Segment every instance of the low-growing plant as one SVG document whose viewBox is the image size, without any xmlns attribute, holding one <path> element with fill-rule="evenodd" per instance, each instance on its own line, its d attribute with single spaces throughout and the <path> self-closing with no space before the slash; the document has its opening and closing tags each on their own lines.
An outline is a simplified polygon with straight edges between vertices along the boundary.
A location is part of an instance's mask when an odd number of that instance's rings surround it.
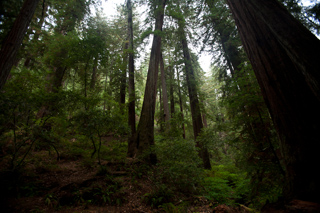
<svg viewBox="0 0 320 213">
<path fill-rule="evenodd" d="M 159 206 L 162 209 L 167 213 L 182 213 L 187 212 L 188 206 L 189 205 L 188 202 L 183 202 L 181 203 L 177 205 L 176 205 L 172 203 L 165 203 Z"/>
<path fill-rule="evenodd" d="M 52 208 L 56 207 L 58 205 L 57 198 L 54 194 L 49 193 L 49 195 L 48 193 L 45 197 L 45 201 L 46 205 L 47 205 Z"/>
<path fill-rule="evenodd" d="M 156 182 L 168 184 L 172 188 L 178 190 L 185 193 L 195 192 L 200 181 L 203 173 L 203 169 L 201 169 L 201 161 L 198 155 L 197 149 L 195 148 L 195 144 L 193 140 L 187 140 L 171 138 L 156 142 L 156 151 L 159 161 L 156 169 L 153 173 L 153 178 L 154 176 Z"/>
<path fill-rule="evenodd" d="M 204 186 L 205 192 L 206 197 L 210 200 L 212 200 L 218 203 L 234 204 L 238 202 L 245 202 L 248 195 L 249 181 L 246 177 L 246 173 L 241 171 L 231 164 L 225 165 L 216 165 L 212 166 L 212 170 L 206 172 L 206 176 L 203 181 L 202 185 Z"/>
<path fill-rule="evenodd" d="M 163 204 L 171 201 L 173 197 L 173 193 L 169 187 L 164 184 L 158 184 L 160 185 L 156 185 L 152 192 L 144 194 L 142 198 L 145 203 L 153 207 L 158 207 Z"/>
<path fill-rule="evenodd" d="M 230 203 L 230 199 L 233 198 L 232 192 L 232 188 L 228 185 L 228 181 L 217 177 L 206 177 L 203 182 L 203 186 L 205 187 L 206 193 L 206 197 L 210 200 L 212 200 L 219 203 Z"/>
</svg>

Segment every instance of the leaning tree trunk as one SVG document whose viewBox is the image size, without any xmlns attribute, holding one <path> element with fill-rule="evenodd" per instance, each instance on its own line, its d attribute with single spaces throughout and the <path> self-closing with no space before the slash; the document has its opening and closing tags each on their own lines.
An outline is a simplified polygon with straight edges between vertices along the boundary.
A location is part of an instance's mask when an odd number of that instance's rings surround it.
<svg viewBox="0 0 320 213">
<path fill-rule="evenodd" d="M 164 15 L 164 11 L 166 0 L 158 0 L 158 5 L 155 9 L 156 19 L 155 26 L 155 30 L 151 52 L 148 72 L 145 92 L 144 96 L 144 100 L 139 123 L 137 131 L 134 139 L 135 153 L 138 157 L 142 156 L 144 152 L 148 150 L 154 143 L 154 118 L 156 98 L 157 86 L 158 75 L 160 55 L 161 51 L 161 34 L 163 22 Z M 152 164 L 155 164 L 157 161 L 155 154 L 151 154 L 145 158 L 148 161 Z"/>
<path fill-rule="evenodd" d="M 255 0 L 227 0 L 229 6 L 235 19 L 244 47 L 252 64 L 264 98 L 266 102 L 281 141 L 280 146 L 284 161 L 284 167 L 286 175 L 286 182 L 284 190 L 285 198 L 289 200 L 294 198 L 312 201 L 320 201 L 320 173 L 318 172 L 320 157 L 318 150 L 320 126 L 320 71 L 320 65 L 319 61 L 320 55 L 320 41 L 298 21 L 276 0 L 259 1 Z"/>
<path fill-rule="evenodd" d="M 19 15 L 16 19 L 11 30 L 6 37 L 2 45 L 0 52 L 0 89 L 1 91 L 8 77 L 23 40 L 25 34 L 38 4 L 39 0 L 25 0 Z"/>
</svg>

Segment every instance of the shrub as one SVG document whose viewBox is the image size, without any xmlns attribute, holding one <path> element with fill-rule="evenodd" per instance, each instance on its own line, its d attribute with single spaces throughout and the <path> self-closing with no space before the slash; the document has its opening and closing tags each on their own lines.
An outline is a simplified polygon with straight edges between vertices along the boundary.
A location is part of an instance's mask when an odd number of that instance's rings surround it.
<svg viewBox="0 0 320 213">
<path fill-rule="evenodd" d="M 171 138 L 172 139 L 165 139 L 157 142 L 156 151 L 159 161 L 157 169 L 154 174 L 157 180 L 170 185 L 171 187 L 183 192 L 190 192 L 195 191 L 196 187 L 200 181 L 203 171 L 199 165 L 201 165 L 201 161 L 199 157 L 193 140 L 187 140 Z"/>
<path fill-rule="evenodd" d="M 244 203 L 248 196 L 249 192 L 249 179 L 246 178 L 246 173 L 241 171 L 232 164 L 228 164 L 226 165 L 216 165 L 212 167 L 212 170 L 206 173 L 207 177 L 204 179 L 203 184 L 205 191 L 206 196 L 209 200 L 213 200 L 219 203 L 233 204 L 239 202 Z"/>
<path fill-rule="evenodd" d="M 228 185 L 228 181 L 218 177 L 206 177 L 203 182 L 203 186 L 205 187 L 206 193 L 207 194 L 206 197 L 210 200 L 214 200 L 215 202 L 222 203 L 230 203 L 230 198 L 232 198 L 233 197 L 232 192 L 232 188 Z"/>
<path fill-rule="evenodd" d="M 147 203 L 149 205 L 153 207 L 158 207 L 163 204 L 166 203 L 170 202 L 173 197 L 173 193 L 169 187 L 164 184 L 158 184 L 160 185 L 156 185 L 155 189 L 150 193 L 145 193 L 147 194 L 143 195 L 143 201 Z"/>
</svg>

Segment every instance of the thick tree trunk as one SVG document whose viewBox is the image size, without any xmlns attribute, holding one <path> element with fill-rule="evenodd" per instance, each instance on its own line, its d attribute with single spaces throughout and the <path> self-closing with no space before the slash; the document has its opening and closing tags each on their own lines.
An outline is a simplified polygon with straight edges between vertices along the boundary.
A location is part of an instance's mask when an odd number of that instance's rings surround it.
<svg viewBox="0 0 320 213">
<path fill-rule="evenodd" d="M 244 0 L 240 1 L 232 0 L 227 0 L 233 15 L 246 51 L 254 69 L 258 81 L 264 98 L 266 102 L 281 141 L 280 146 L 284 160 L 284 167 L 286 175 L 286 184 L 284 190 L 286 199 L 291 199 L 295 198 L 299 199 L 320 202 L 320 175 L 317 170 L 319 166 L 320 156 L 318 152 L 318 148 L 320 127 L 320 103 L 319 99 L 320 95 L 320 65 L 318 61 L 320 57 L 319 51 L 313 51 L 320 49 L 320 41 L 300 23 L 292 17 L 289 13 L 278 1 L 274 0 L 259 1 L 253 0 Z"/>
<path fill-rule="evenodd" d="M 170 119 L 170 114 L 169 110 L 168 99 L 166 83 L 164 67 L 164 62 L 163 57 L 161 52 L 160 59 L 160 65 L 161 77 L 162 93 L 162 97 L 164 113 L 164 120 L 166 124 L 166 128 L 168 128 L 168 126 L 167 126 Z"/>
<path fill-rule="evenodd" d="M 0 53 L 0 91 L 1 91 L 8 77 L 23 40 L 25 34 L 30 23 L 37 6 L 40 0 L 25 0 L 19 15 L 16 19 L 11 30 L 6 37 L 2 45 Z"/>
<path fill-rule="evenodd" d="M 187 42 L 182 21 L 180 19 L 179 24 L 179 29 L 183 51 L 184 57 L 185 67 L 186 73 L 186 77 L 188 88 L 192 118 L 194 134 L 194 137 L 196 142 L 196 146 L 200 148 L 200 150 L 199 154 L 203 162 L 203 165 L 205 169 L 211 169 L 211 167 L 209 155 L 207 148 L 197 141 L 197 137 L 198 137 L 203 127 L 199 102 L 196 81 L 194 74 L 193 68 L 191 63 L 191 59 Z"/>
<path fill-rule="evenodd" d="M 155 30 L 151 52 L 148 72 L 145 92 L 144 96 L 144 100 L 139 123 L 137 131 L 135 137 L 134 144 L 136 148 L 136 152 L 135 152 L 137 156 L 143 156 L 143 153 L 149 149 L 154 143 L 154 118 L 156 97 L 158 76 L 159 64 L 161 49 L 161 36 L 159 33 L 162 29 L 164 15 L 164 11 L 166 0 L 158 0 L 157 8 L 155 8 L 156 19 L 155 26 Z M 155 164 L 157 161 L 155 154 L 151 154 L 145 159 L 152 164 Z"/>
<path fill-rule="evenodd" d="M 266 168 L 268 168 L 267 164 L 273 164 L 273 166 L 279 167 L 279 170 L 274 170 L 273 172 L 280 172 L 284 175 L 284 172 L 281 166 L 279 158 L 273 145 L 271 142 L 271 133 L 273 129 L 271 123 L 272 122 L 268 115 L 267 109 L 264 104 L 257 100 L 253 102 L 252 101 L 245 105 L 241 106 L 241 113 L 245 116 L 252 119 L 244 119 L 243 124 L 247 127 L 247 131 L 243 132 L 249 134 L 252 142 L 247 142 L 253 146 L 250 155 L 247 159 L 250 163 L 252 156 L 260 157 L 260 164 L 266 164 Z M 212 25 L 215 31 L 217 31 L 219 39 L 224 55 L 231 73 L 232 78 L 236 83 L 241 78 L 245 78 L 247 81 L 246 85 L 237 85 L 237 89 L 241 92 L 248 91 L 248 92 L 253 91 L 255 83 L 250 80 L 250 75 L 243 69 L 239 66 L 244 62 L 248 60 L 242 53 L 240 46 L 243 45 L 239 42 L 235 42 L 233 34 L 234 26 L 226 27 L 220 27 L 225 25 L 225 20 L 230 18 L 231 14 L 227 14 L 227 16 L 220 18 L 216 18 L 215 16 L 211 16 Z M 206 2 L 212 13 L 222 8 L 216 8 L 214 0 L 207 0 Z M 261 169 L 259 173 L 263 176 L 265 173 L 265 169 Z M 203 114 L 203 122 L 206 127 L 205 119 Z M 262 96 L 259 92 L 256 96 Z M 274 175 L 274 178 L 280 177 Z M 264 156 L 260 154 L 264 152 Z M 262 118 L 262 113 L 265 115 Z M 252 178 L 258 178 L 256 176 Z"/>
</svg>

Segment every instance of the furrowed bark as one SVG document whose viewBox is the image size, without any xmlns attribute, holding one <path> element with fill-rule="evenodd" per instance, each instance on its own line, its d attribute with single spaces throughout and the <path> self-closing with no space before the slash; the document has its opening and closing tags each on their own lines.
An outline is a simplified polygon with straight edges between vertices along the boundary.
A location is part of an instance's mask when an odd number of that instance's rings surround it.
<svg viewBox="0 0 320 213">
<path fill-rule="evenodd" d="M 280 147 L 284 161 L 283 165 L 286 176 L 286 182 L 284 190 L 286 200 L 297 199 L 320 202 L 320 196 L 320 175 L 317 170 L 320 159 L 317 147 L 319 143 L 320 121 L 320 88 L 320 65 L 318 61 L 320 57 L 319 51 L 313 51 L 320 49 L 320 41 L 287 11 L 284 6 L 275 0 L 258 1 L 254 0 L 226 0 L 235 19 L 245 50 L 252 64 L 264 98 L 269 110 L 281 141 Z"/>
</svg>

